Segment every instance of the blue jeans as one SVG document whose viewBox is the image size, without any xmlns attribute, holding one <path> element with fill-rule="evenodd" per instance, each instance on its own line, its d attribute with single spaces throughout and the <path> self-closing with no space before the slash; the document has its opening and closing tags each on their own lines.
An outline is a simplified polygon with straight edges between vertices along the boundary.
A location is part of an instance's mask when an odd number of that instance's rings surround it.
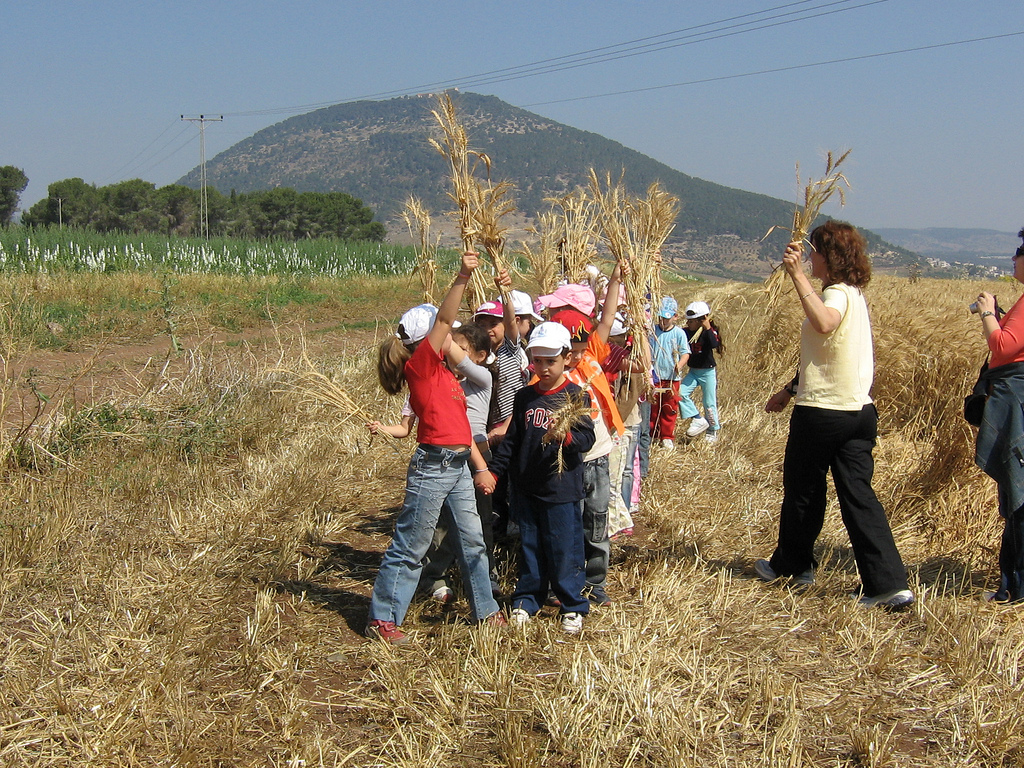
<svg viewBox="0 0 1024 768">
<path fill-rule="evenodd" d="M 550 589 L 561 603 L 561 613 L 589 613 L 589 602 L 582 594 L 585 582 L 582 513 L 582 502 L 550 503 L 528 496 L 513 487 L 511 497 L 511 510 L 519 522 L 521 541 L 521 557 L 518 582 L 512 597 L 513 608 L 521 608 L 531 615 L 537 613 L 546 600 Z"/>
<path fill-rule="evenodd" d="M 369 614 L 370 620 L 382 620 L 401 625 L 418 585 L 424 557 L 430 545 L 443 502 L 448 502 L 457 533 L 454 538 L 463 579 L 466 584 L 474 619 L 481 620 L 500 610 L 491 593 L 487 559 L 479 516 L 476 509 L 473 484 L 467 464 L 470 451 L 457 452 L 434 446 L 419 445 L 408 467 L 404 505 L 397 518 L 394 536 L 385 553 L 374 585 Z"/>
<path fill-rule="evenodd" d="M 638 439 L 638 449 L 640 457 L 640 469 L 641 479 L 647 476 L 649 468 L 649 456 L 652 437 L 650 427 L 650 423 L 652 406 L 650 400 L 642 400 L 638 405 L 640 411 L 641 427 Z"/>
<path fill-rule="evenodd" d="M 607 455 L 583 463 L 583 479 L 586 495 L 584 499 L 582 520 L 584 535 L 584 541 L 586 586 L 605 588 L 610 560 L 611 547 L 608 532 L 608 511 L 610 496 L 609 460 Z"/>
<path fill-rule="evenodd" d="M 697 386 L 701 386 L 702 394 L 702 402 L 706 418 L 709 423 L 709 431 L 717 431 L 720 427 L 717 405 L 717 383 L 716 368 L 690 368 L 682 381 L 680 389 L 680 417 L 685 418 L 699 417 L 699 413 L 690 396 Z"/>
<path fill-rule="evenodd" d="M 629 440 L 629 446 L 627 452 L 627 459 L 621 479 L 621 492 L 623 500 L 628 510 L 632 511 L 632 499 L 634 483 L 634 470 L 635 458 L 638 450 L 639 438 L 643 423 L 642 421 L 641 424 L 633 427 L 627 427 L 626 435 Z"/>
</svg>

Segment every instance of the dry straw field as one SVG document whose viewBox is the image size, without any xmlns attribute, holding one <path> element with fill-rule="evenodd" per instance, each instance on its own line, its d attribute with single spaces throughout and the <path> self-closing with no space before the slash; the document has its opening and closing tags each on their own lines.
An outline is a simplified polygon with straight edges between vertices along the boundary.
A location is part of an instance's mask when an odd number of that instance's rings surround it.
<svg viewBox="0 0 1024 768">
<path fill-rule="evenodd" d="M 818 585 L 798 590 L 753 579 L 752 560 L 771 553 L 776 529 L 786 417 L 763 412 L 765 398 L 792 374 L 797 352 L 798 303 L 789 292 L 772 311 L 758 286 L 667 284 L 681 302 L 706 299 L 722 323 L 730 347 L 720 369 L 723 440 L 654 454 L 635 536 L 614 549 L 610 589 L 615 605 L 592 614 L 579 637 L 563 636 L 552 619 L 516 629 L 469 626 L 464 602 L 447 614 L 421 602 L 410 613 L 411 646 L 394 648 L 362 639 L 369 593 L 399 503 L 410 443 L 369 439 L 359 420 L 300 396 L 303 354 L 366 411 L 392 419 L 401 403 L 384 397 L 372 377 L 372 345 L 417 292 L 406 280 L 323 283 L 321 306 L 271 312 L 275 324 L 235 317 L 227 340 L 207 333 L 225 320 L 211 308 L 209 284 L 183 282 L 174 289 L 183 353 L 144 366 L 131 358 L 89 387 L 65 387 L 19 334 L 11 314 L 25 292 L 96 291 L 99 278 L 109 293 L 161 290 L 116 276 L 55 278 L 42 287 L 4 278 L 5 444 L 11 455 L 0 493 L 0 764 L 14 766 L 750 766 L 1007 766 L 1024 764 L 1021 611 L 983 603 L 978 595 L 994 583 L 999 530 L 992 483 L 972 466 L 973 433 L 960 416 L 961 399 L 984 356 L 977 320 L 965 311 L 978 284 L 878 277 L 868 289 L 876 339 L 876 397 L 882 417 L 875 484 L 891 518 L 919 603 L 904 615 L 857 609 L 847 596 L 858 580 L 834 502 L 821 541 Z M 126 343 L 168 349 L 158 312 L 105 331 L 106 351 Z M 50 400 L 33 418 L 32 387 Z M 1013 286 L 996 284 L 1004 307 L 1016 296 Z M 77 342 L 88 358 L 96 337 Z M 218 291 L 244 293 L 240 280 Z"/>
</svg>

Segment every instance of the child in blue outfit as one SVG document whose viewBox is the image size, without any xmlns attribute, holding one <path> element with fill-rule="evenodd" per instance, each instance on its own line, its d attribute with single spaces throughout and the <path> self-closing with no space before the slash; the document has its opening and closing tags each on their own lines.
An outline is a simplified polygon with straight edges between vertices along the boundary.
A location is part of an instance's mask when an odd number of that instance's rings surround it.
<svg viewBox="0 0 1024 768">
<path fill-rule="evenodd" d="M 688 305 L 685 311 L 687 340 L 690 348 L 689 369 L 680 386 L 680 414 L 682 418 L 690 418 L 691 422 L 685 435 L 692 440 L 704 432 L 706 441 L 713 443 L 717 441 L 721 423 L 718 415 L 717 400 L 717 382 L 715 350 L 724 355 L 724 346 L 719 329 L 710 318 L 710 308 L 706 302 L 697 301 Z M 702 400 L 705 416 L 701 416 L 690 395 L 699 385 L 702 392 Z"/>
<path fill-rule="evenodd" d="M 582 501 L 585 496 L 582 457 L 595 443 L 594 425 L 588 414 L 581 415 L 560 442 L 552 439 L 550 430 L 554 413 L 573 395 L 582 398 L 589 410 L 589 399 L 579 387 L 568 380 L 565 373 L 572 347 L 569 331 L 559 323 L 545 322 L 535 328 L 527 345 L 538 380 L 515 395 L 512 416 L 505 438 L 496 448 L 488 466 L 496 477 L 508 472 L 512 509 L 520 526 L 521 558 L 518 583 L 512 596 L 512 623 L 525 624 L 539 611 L 551 590 L 560 602 L 561 629 L 573 635 L 582 629 L 583 616 L 589 612 L 589 600 L 584 596 L 585 564 Z M 559 451 L 563 466 L 559 469 Z"/>
</svg>

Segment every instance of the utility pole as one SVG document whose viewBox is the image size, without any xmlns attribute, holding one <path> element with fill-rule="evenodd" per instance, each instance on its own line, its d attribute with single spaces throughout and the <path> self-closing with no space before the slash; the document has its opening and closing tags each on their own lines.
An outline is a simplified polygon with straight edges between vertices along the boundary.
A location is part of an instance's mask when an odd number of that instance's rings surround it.
<svg viewBox="0 0 1024 768">
<path fill-rule="evenodd" d="M 180 116 L 182 121 L 198 123 L 200 134 L 200 203 L 201 237 L 209 239 L 207 183 L 205 149 L 205 123 L 210 122 L 218 122 L 223 121 L 223 115 L 216 117 L 208 117 L 202 114 L 197 117 L 190 117 Z"/>
</svg>

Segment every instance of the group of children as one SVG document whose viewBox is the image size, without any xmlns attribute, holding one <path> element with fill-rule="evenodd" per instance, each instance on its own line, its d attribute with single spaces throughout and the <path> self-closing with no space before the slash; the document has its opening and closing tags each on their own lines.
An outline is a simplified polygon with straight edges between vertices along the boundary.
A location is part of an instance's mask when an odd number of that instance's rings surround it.
<svg viewBox="0 0 1024 768">
<path fill-rule="evenodd" d="M 378 373 L 383 389 L 397 395 L 407 384 L 409 393 L 400 425 L 368 424 L 369 429 L 405 438 L 415 428 L 418 445 L 410 462 L 403 505 L 373 588 L 366 634 L 395 644 L 408 641 L 400 625 L 418 588 L 444 603 L 456 597 L 446 575 L 454 560 L 458 560 L 474 620 L 500 625 L 529 623 L 545 604 L 557 605 L 563 631 L 577 634 L 590 607 L 612 604 L 606 589 L 612 536 L 631 533 L 645 431 L 670 448 L 679 412 L 692 419 L 688 433 L 716 438 L 721 425 L 715 400 L 714 351 L 723 349 L 707 303 L 696 302 L 687 308 L 687 330 L 675 326 L 677 305 L 670 297 L 662 301 L 655 338 L 629 334 L 620 307 L 621 267 L 607 280 L 599 317 L 593 317 L 598 299 L 588 285 L 565 284 L 533 304 L 527 294 L 514 290 L 505 271 L 495 281 L 508 300 L 483 303 L 465 326 L 455 319 L 467 284 L 480 261 L 477 253 L 463 254 L 460 272 L 438 309 L 423 304 L 403 314 L 396 337 L 385 340 L 379 352 Z M 519 533 L 519 571 L 507 620 L 496 602 L 501 596 L 494 559 L 494 529 Z M 702 419 L 688 396 L 697 385 L 703 387 L 705 415 Z M 644 398 L 652 364 L 655 386 L 654 408 Z"/>
</svg>

